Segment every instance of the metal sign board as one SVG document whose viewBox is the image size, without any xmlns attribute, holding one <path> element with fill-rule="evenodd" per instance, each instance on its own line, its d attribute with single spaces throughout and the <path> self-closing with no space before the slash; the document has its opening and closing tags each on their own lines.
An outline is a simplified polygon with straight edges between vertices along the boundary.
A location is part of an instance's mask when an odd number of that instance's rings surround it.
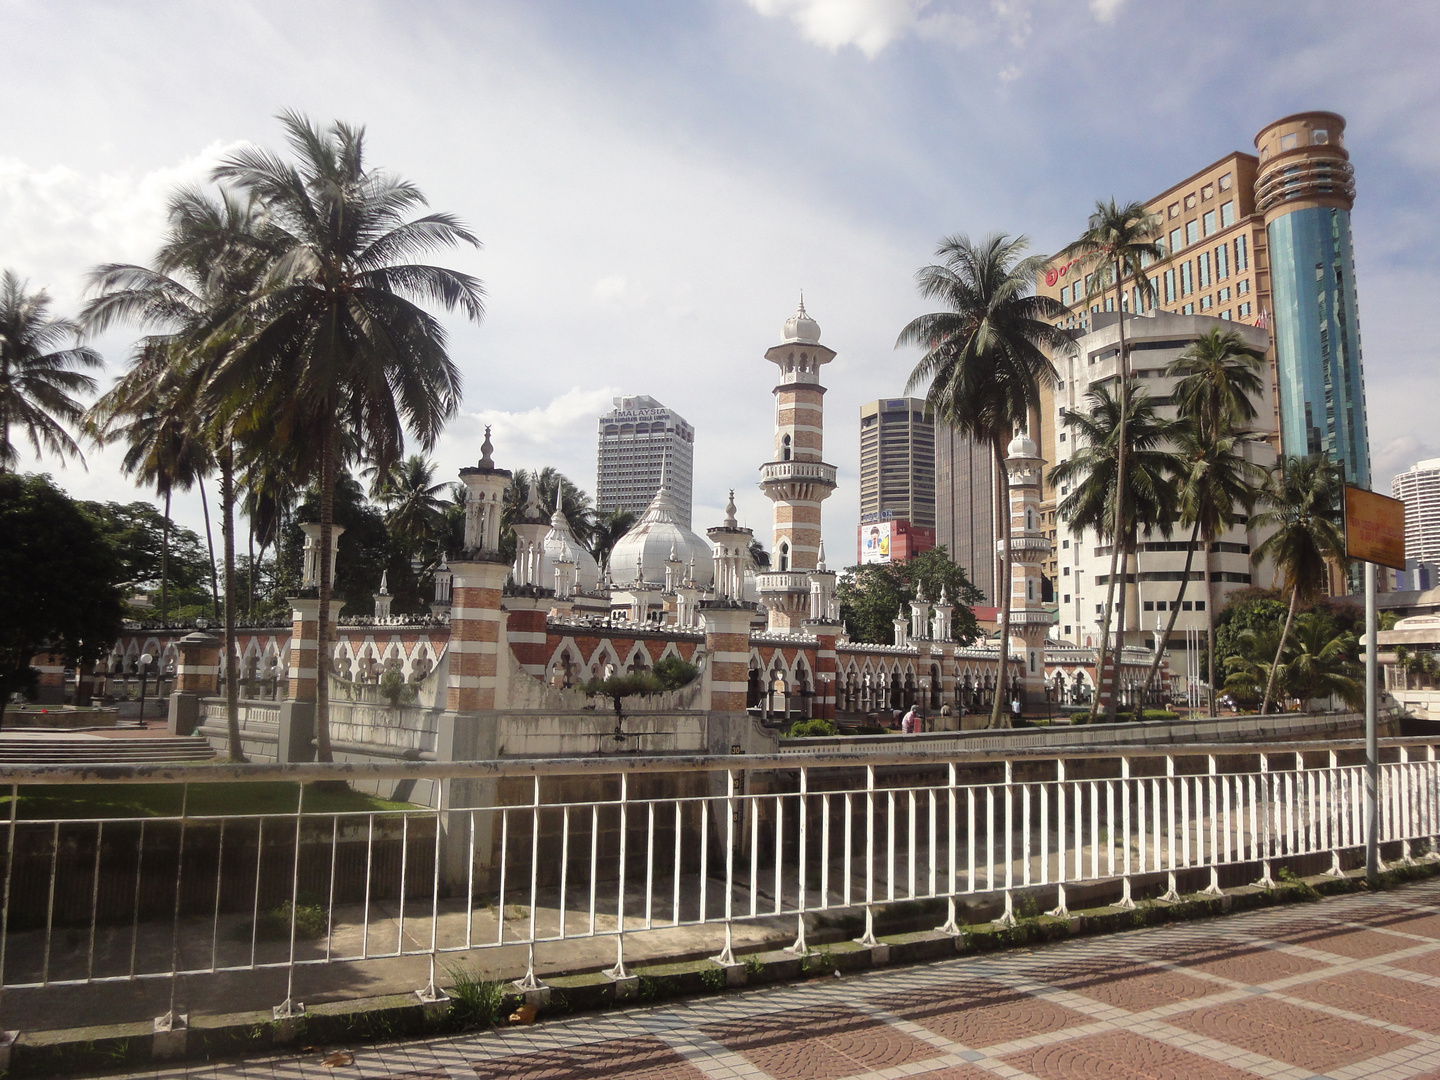
<svg viewBox="0 0 1440 1080">
<path fill-rule="evenodd" d="M 1352 559 L 1369 562 L 1399 570 L 1405 570 L 1405 502 L 1349 485 L 1345 489 L 1345 531 L 1347 556 Z"/>
</svg>

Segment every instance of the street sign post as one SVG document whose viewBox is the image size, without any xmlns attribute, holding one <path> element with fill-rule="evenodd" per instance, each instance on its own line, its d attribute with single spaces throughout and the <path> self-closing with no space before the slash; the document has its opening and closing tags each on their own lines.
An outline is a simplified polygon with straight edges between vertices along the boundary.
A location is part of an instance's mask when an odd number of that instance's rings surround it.
<svg viewBox="0 0 1440 1080">
<path fill-rule="evenodd" d="M 1379 874 L 1378 811 L 1377 663 L 1376 564 L 1400 570 L 1405 568 L 1404 502 L 1347 484 L 1345 491 L 1345 536 L 1347 556 L 1365 563 L 1366 687 L 1366 874 L 1372 880 Z"/>
</svg>

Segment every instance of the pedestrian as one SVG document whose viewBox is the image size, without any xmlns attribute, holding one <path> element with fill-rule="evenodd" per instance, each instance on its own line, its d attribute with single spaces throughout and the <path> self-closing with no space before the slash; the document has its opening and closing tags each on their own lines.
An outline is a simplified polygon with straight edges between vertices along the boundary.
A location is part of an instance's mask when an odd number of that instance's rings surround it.
<svg viewBox="0 0 1440 1080">
<path fill-rule="evenodd" d="M 1012 720 L 1018 724 L 1022 716 L 1022 707 L 1020 699 L 1017 695 L 1011 702 L 1011 708 Z"/>
<path fill-rule="evenodd" d="M 916 709 L 913 705 L 905 714 L 901 721 L 901 730 L 903 734 L 910 735 L 916 733 Z"/>
</svg>

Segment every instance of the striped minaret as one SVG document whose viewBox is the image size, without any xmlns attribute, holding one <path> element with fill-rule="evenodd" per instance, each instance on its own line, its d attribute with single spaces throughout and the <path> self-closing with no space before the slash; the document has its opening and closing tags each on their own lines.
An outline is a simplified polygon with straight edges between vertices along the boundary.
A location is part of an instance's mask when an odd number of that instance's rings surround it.
<svg viewBox="0 0 1440 1080">
<path fill-rule="evenodd" d="M 1042 567 L 1051 550 L 1051 544 L 1043 527 L 1039 509 L 1042 473 L 1045 464 L 1035 443 L 1025 432 L 1019 432 L 1008 446 L 1006 464 L 1009 477 L 1011 521 L 1011 636 L 1023 639 L 1024 651 L 1019 680 L 1023 702 L 1030 706 L 1043 704 L 1045 683 L 1044 645 L 1055 616 L 1042 605 Z"/>
<path fill-rule="evenodd" d="M 817 569 L 821 536 L 821 503 L 836 489 L 836 467 L 823 462 L 823 388 L 818 381 L 820 367 L 833 359 L 836 352 L 819 344 L 820 326 L 804 311 L 803 298 L 796 313 L 784 325 L 784 341 L 765 352 L 765 358 L 779 367 L 779 380 L 773 391 L 776 400 L 774 453 L 771 460 L 761 467 L 761 488 L 773 503 L 773 542 L 770 571 L 760 576 L 759 591 L 769 613 L 769 630 L 783 632 L 797 631 L 809 613 L 810 584 L 806 573 Z"/>
<path fill-rule="evenodd" d="M 504 635 L 506 615 L 502 608 L 502 591 L 511 567 L 500 553 L 502 498 L 513 474 L 494 465 L 488 426 L 478 466 L 460 469 L 460 477 L 466 488 L 464 549 L 450 564 L 453 575 L 449 651 L 449 685 L 447 691 L 448 712 L 474 712 L 495 709 L 502 648 L 508 648 Z"/>
</svg>

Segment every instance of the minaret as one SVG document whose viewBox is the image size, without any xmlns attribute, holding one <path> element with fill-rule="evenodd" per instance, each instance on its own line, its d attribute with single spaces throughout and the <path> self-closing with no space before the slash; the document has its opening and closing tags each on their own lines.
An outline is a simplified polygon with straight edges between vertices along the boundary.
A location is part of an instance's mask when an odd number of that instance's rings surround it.
<svg viewBox="0 0 1440 1080">
<path fill-rule="evenodd" d="M 723 526 L 708 528 L 707 534 L 712 544 L 714 555 L 714 593 L 717 600 L 739 602 L 744 600 L 745 582 L 745 570 L 751 563 L 750 544 L 753 539 L 753 530 L 739 526 L 733 490 L 731 488 Z"/>
<path fill-rule="evenodd" d="M 1054 621 L 1054 615 L 1042 607 L 1042 568 L 1052 547 L 1042 526 L 1039 507 L 1044 462 L 1036 444 L 1022 431 L 1008 445 L 1006 463 L 1010 487 L 1012 573 L 1010 631 L 1025 642 L 1020 681 L 1023 688 L 1022 701 L 1028 705 L 1043 704 L 1045 683 L 1044 647 L 1048 630 Z M 1008 687 L 996 691 L 1008 694 Z"/>
<path fill-rule="evenodd" d="M 821 536 L 821 504 L 836 488 L 836 467 L 823 462 L 823 388 L 819 382 L 820 366 L 833 360 L 836 352 L 819 344 L 820 327 L 805 311 L 802 298 L 797 313 L 784 323 L 784 341 L 766 351 L 765 358 L 778 366 L 780 378 L 773 391 L 776 400 L 774 453 L 772 460 L 761 467 L 761 488 L 774 504 L 773 539 L 770 571 L 759 576 L 760 597 L 769 611 L 769 629 L 773 632 L 797 631 L 809 613 L 811 587 L 807 574 L 817 568 Z"/>
</svg>

